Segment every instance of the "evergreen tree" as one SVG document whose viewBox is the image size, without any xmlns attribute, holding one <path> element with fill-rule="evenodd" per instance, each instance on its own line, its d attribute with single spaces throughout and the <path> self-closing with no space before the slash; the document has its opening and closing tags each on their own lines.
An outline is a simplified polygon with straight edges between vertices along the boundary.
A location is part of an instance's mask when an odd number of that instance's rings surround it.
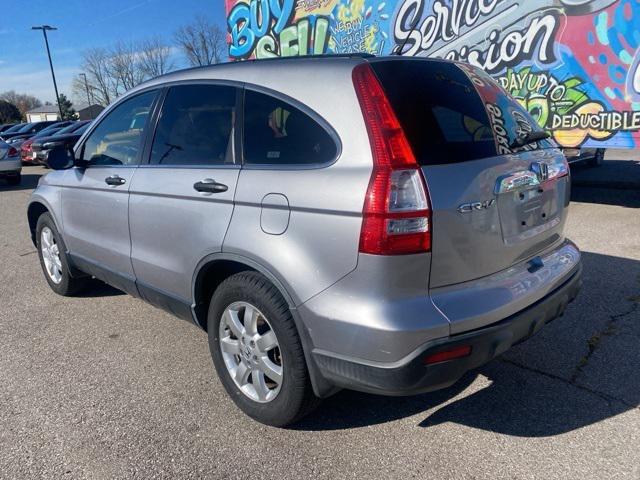
<svg viewBox="0 0 640 480">
<path fill-rule="evenodd" d="M 76 120 L 76 112 L 71 101 L 63 94 L 59 94 L 59 98 L 62 115 L 62 120 Z"/>
<path fill-rule="evenodd" d="M 13 104 L 9 102 L 4 100 L 0 100 L 0 124 L 18 122 L 21 120 L 21 114 L 18 108 Z"/>
</svg>

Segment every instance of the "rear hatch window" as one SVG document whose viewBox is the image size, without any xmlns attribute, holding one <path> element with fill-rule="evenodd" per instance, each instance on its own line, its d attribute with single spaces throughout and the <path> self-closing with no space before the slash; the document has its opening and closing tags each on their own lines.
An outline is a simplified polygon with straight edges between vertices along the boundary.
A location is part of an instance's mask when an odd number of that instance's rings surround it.
<svg viewBox="0 0 640 480">
<path fill-rule="evenodd" d="M 380 80 L 419 162 L 424 166 L 462 162 L 511 153 L 518 151 L 554 147 L 553 143 L 548 140 L 539 141 L 517 149 L 509 148 L 517 137 L 540 128 L 524 108 L 511 97 L 486 73 L 469 65 L 433 60 L 400 58 L 396 60 L 374 61 L 370 63 Z"/>
</svg>

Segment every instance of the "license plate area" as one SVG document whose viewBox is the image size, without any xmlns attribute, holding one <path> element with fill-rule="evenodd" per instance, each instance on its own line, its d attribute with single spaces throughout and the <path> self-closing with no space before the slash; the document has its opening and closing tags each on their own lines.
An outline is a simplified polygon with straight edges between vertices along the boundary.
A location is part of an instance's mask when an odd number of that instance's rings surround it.
<svg viewBox="0 0 640 480">
<path fill-rule="evenodd" d="M 548 185 L 539 185 L 534 187 L 507 192 L 498 195 L 498 206 L 504 243 L 508 245 L 515 245 L 555 227 L 560 223 L 558 191 L 554 182 Z"/>
</svg>

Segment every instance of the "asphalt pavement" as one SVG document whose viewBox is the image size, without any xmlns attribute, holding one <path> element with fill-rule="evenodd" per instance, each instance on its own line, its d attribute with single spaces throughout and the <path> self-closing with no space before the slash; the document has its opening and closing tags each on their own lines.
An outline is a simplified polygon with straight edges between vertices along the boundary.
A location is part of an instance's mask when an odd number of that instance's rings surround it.
<svg viewBox="0 0 640 480">
<path fill-rule="evenodd" d="M 262 426 L 243 415 L 227 397 L 212 367 L 204 331 L 104 285 L 78 298 L 57 297 L 47 286 L 29 237 L 25 211 L 30 192 L 44 169 L 26 166 L 23 185 L 17 189 L 0 182 L 0 393 L 0 478 L 263 478 L 286 479 L 318 478 L 555 479 L 640 479 L 640 190 L 598 186 L 574 186 L 567 233 L 584 252 L 584 289 L 565 314 L 535 336 L 446 390 L 408 398 L 389 398 L 344 391 L 325 401 L 315 413 L 291 430 Z M 577 185 L 583 176 L 606 175 L 612 163 L 598 169 L 574 168 L 573 177 Z M 638 162 L 624 166 L 640 178 Z"/>
</svg>

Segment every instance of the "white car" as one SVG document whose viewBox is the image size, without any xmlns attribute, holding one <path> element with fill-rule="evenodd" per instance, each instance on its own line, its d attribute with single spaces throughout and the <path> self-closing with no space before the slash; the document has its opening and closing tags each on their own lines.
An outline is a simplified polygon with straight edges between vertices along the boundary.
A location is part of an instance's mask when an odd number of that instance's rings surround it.
<svg viewBox="0 0 640 480">
<path fill-rule="evenodd" d="M 21 174 L 22 166 L 19 151 L 15 147 L 0 141 L 0 179 L 5 179 L 11 185 L 18 185 L 21 181 Z"/>
</svg>

